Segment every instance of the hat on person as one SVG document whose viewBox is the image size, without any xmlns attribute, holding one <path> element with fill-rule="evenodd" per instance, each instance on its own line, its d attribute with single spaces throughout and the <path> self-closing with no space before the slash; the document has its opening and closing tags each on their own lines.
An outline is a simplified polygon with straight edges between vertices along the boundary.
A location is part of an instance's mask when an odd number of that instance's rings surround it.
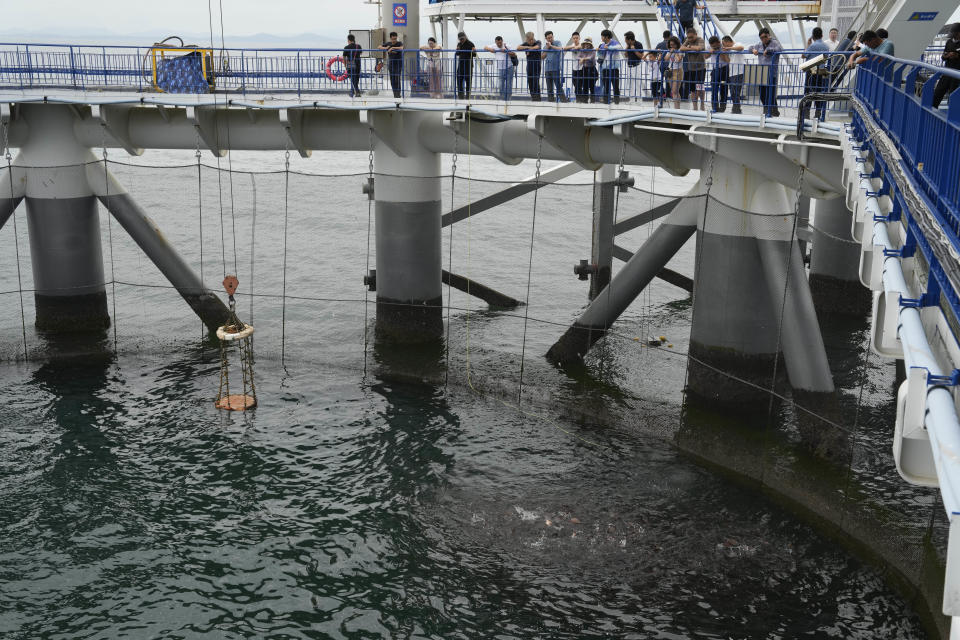
<svg viewBox="0 0 960 640">
<path fill-rule="evenodd" d="M 583 42 L 586 43 L 593 44 L 592 42 L 592 38 L 588 37 L 586 38 L 585 38 Z"/>
<path fill-rule="evenodd" d="M 462 31 L 457 34 L 459 39 L 461 37 L 465 38 L 466 36 L 465 32 L 462 32 Z"/>
</svg>

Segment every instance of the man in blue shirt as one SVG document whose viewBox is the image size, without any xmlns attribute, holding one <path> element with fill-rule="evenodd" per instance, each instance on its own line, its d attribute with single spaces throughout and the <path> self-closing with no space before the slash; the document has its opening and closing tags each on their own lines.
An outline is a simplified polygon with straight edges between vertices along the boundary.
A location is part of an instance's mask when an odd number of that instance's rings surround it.
<svg viewBox="0 0 960 640">
<path fill-rule="evenodd" d="M 696 0 L 675 0 L 674 6 L 677 16 L 682 28 L 682 33 L 686 33 L 688 29 L 694 26 L 694 13 L 696 6 Z"/>
<path fill-rule="evenodd" d="M 603 102 L 610 105 L 610 93 L 612 84 L 615 105 L 620 103 L 620 63 L 622 55 L 622 48 L 619 42 L 613 38 L 613 32 L 605 28 L 601 33 L 602 44 L 598 48 L 598 58 L 602 56 L 601 82 L 603 90 Z"/>
<path fill-rule="evenodd" d="M 889 39 L 885 39 L 881 36 L 880 31 L 888 35 L 885 30 L 879 30 L 876 32 L 869 30 L 861 34 L 861 46 L 859 51 L 851 55 L 848 66 L 852 68 L 867 61 L 871 54 L 884 54 L 890 56 L 894 56 L 894 45 Z"/>
<path fill-rule="evenodd" d="M 553 102 L 557 99 L 561 102 L 569 102 L 563 90 L 563 79 L 561 70 L 564 48 L 560 43 L 554 40 L 554 35 L 552 31 L 546 31 L 544 35 L 543 54 L 543 67 L 548 96 L 548 101 Z M 556 98 L 553 96 L 556 91 Z"/>
<path fill-rule="evenodd" d="M 806 69 L 805 94 L 826 92 L 828 85 L 828 63 L 824 63 L 815 68 Z M 805 61 L 821 55 L 827 55 L 831 52 L 829 45 L 823 41 L 823 35 L 822 28 L 816 26 L 812 31 L 812 35 L 804 56 Z M 825 120 L 826 101 L 816 101 L 816 118 L 821 121 Z M 810 104 L 806 103 L 803 109 L 802 118 L 807 120 L 810 110 Z"/>
<path fill-rule="evenodd" d="M 778 40 L 772 37 L 769 28 L 762 28 L 759 32 L 759 38 L 760 42 L 751 48 L 750 52 L 758 57 L 759 64 L 762 68 L 762 72 L 766 72 L 766 78 L 761 78 L 759 89 L 761 102 L 766 116 L 771 117 L 779 117 L 779 111 L 777 103 L 777 91 L 779 64 L 779 57 L 783 50 Z"/>
</svg>

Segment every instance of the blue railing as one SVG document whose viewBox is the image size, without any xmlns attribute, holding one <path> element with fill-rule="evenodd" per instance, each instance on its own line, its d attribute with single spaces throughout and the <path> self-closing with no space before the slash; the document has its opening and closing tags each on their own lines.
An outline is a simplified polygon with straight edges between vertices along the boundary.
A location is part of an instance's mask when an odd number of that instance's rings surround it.
<svg viewBox="0 0 960 640">
<path fill-rule="evenodd" d="M 960 72 L 924 63 L 881 56 L 875 56 L 858 69 L 853 94 L 869 111 L 872 118 L 894 143 L 902 159 L 902 166 L 939 225 L 939 231 L 949 244 L 949 252 L 955 256 L 960 255 L 960 114 Z M 907 231 L 906 251 L 920 250 L 930 269 L 926 303 L 939 304 L 941 293 L 947 301 L 956 319 L 960 322 L 960 287 L 947 276 L 932 244 L 941 244 L 943 239 L 927 237 L 907 203 L 905 196 L 888 178 L 889 170 L 878 153 L 877 177 L 884 173 L 885 187 L 894 203 L 894 215 L 905 215 L 903 221 Z M 875 145 L 860 114 L 854 112 L 853 125 L 859 139 L 867 141 L 865 147 L 875 151 Z M 947 108 L 942 108 L 944 98 L 949 99 Z"/>
<path fill-rule="evenodd" d="M 731 53 L 731 63 L 723 74 L 712 72 L 713 59 L 708 59 L 704 73 L 694 76 L 687 61 L 676 61 L 673 69 L 657 57 L 664 51 L 639 51 L 646 59 L 634 67 L 622 59 L 614 64 L 597 61 L 589 67 L 572 52 L 564 52 L 559 75 L 549 79 L 542 64 L 529 66 L 525 52 L 517 52 L 516 65 L 483 50 L 460 71 L 452 51 L 435 51 L 432 58 L 424 51 L 412 50 L 405 52 L 402 72 L 391 77 L 391 64 L 378 65 L 378 57 L 362 57 L 356 79 L 360 92 L 394 97 L 394 83 L 399 98 L 466 98 L 468 85 L 470 99 L 522 99 L 604 101 L 606 92 L 613 101 L 619 89 L 620 100 L 671 104 L 674 97 L 688 103 L 691 91 L 704 92 L 708 110 L 715 90 L 719 104 L 725 90 L 728 106 L 774 107 L 769 87 L 775 84 L 776 106 L 793 108 L 808 89 L 808 76 L 797 68 L 801 52 L 783 52 L 774 75 L 749 52 Z M 150 47 L 97 47 L 73 45 L 0 44 L 0 89 L 41 89 L 154 91 Z M 238 94 L 282 93 L 309 94 L 350 92 L 352 82 L 343 63 L 341 49 L 214 49 L 210 63 L 217 90 Z"/>
</svg>

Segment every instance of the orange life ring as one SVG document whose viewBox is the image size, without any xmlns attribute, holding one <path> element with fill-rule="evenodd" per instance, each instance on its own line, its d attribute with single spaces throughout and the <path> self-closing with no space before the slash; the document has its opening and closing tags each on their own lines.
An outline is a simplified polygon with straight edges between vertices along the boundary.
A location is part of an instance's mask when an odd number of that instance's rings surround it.
<svg viewBox="0 0 960 640">
<path fill-rule="evenodd" d="M 326 64 L 325 72 L 328 77 L 329 78 L 334 81 L 341 82 L 345 80 L 348 76 L 346 68 L 346 64 L 342 57 L 343 56 L 337 56 L 328 60 Z M 332 72 L 332 66 L 338 61 L 344 65 L 344 70 L 342 74 L 336 75 Z"/>
</svg>

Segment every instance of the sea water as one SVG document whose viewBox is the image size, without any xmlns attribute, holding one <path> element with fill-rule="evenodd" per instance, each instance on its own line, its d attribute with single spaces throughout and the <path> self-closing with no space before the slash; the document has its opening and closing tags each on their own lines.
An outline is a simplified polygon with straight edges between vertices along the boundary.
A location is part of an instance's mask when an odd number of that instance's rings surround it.
<svg viewBox="0 0 960 640">
<path fill-rule="evenodd" d="M 681 426 L 691 307 L 688 293 L 656 280 L 630 308 L 580 372 L 559 372 L 542 355 L 586 305 L 586 286 L 571 273 L 574 262 L 589 256 L 593 174 L 583 173 L 460 223 L 444 232 L 444 266 L 526 302 L 515 310 L 493 310 L 459 292 L 444 293 L 446 334 L 437 346 L 401 348 L 376 342 L 375 305 L 361 278 L 375 263 L 367 198 L 359 191 L 369 166 L 367 153 L 319 154 L 286 167 L 283 154 L 236 153 L 232 159 L 203 158 L 199 173 L 192 152 L 152 152 L 134 161 L 112 156 L 110 168 L 151 215 L 174 246 L 214 289 L 228 271 L 239 276 L 238 313 L 255 326 L 257 409 L 241 415 L 215 410 L 221 355 L 185 304 L 116 223 L 101 219 L 111 329 L 89 338 L 43 336 L 34 332 L 29 248 L 22 208 L 0 237 L 0 327 L 0 634 L 13 638 L 474 637 L 775 638 L 920 638 L 924 633 L 909 606 L 873 569 L 757 493 L 697 465 L 672 444 Z M 825 335 L 838 382 L 870 444 L 888 451 L 893 383 L 892 364 L 864 361 L 864 322 Z M 534 173 L 532 162 L 512 167 L 460 156 L 454 178 L 444 178 L 444 208 L 460 206 Z M 922 524 L 936 507 L 932 492 L 906 488 L 885 461 L 850 466 L 888 507 Z M 634 168 L 638 188 L 682 195 L 695 180 Z M 618 196 L 620 219 L 663 200 L 635 190 Z M 692 277 L 695 251 L 692 240 L 669 266 Z M 646 226 L 617 239 L 634 251 L 651 232 Z M 664 344 L 652 347 L 645 338 L 664 335 Z M 14 248 L 21 252 L 19 285 Z"/>
</svg>

